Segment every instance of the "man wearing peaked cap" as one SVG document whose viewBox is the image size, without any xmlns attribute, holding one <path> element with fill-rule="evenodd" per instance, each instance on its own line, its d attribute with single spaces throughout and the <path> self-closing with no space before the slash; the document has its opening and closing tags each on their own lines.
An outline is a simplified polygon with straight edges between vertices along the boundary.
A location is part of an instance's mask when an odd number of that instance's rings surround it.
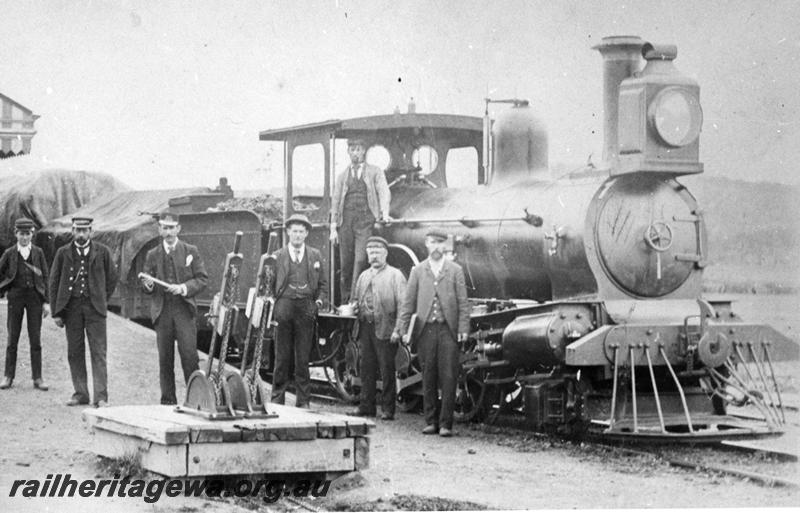
<svg viewBox="0 0 800 513">
<path fill-rule="evenodd" d="M 399 308 L 403 300 L 406 286 L 406 279 L 400 270 L 387 264 L 388 243 L 383 237 L 373 236 L 367 239 L 366 246 L 367 259 L 370 267 L 361 273 L 355 285 L 352 302 L 358 315 L 357 337 L 362 350 L 361 372 L 362 382 L 361 400 L 358 409 L 351 414 L 362 416 L 375 416 L 377 412 L 376 399 L 376 383 L 379 371 L 383 384 L 380 400 L 383 420 L 394 420 L 396 397 L 396 376 L 395 359 L 398 348 L 398 340 L 391 340 Z"/>
<path fill-rule="evenodd" d="M 89 217 L 77 216 L 72 218 L 72 228 L 91 228 L 93 223 L 93 218 Z"/>
<path fill-rule="evenodd" d="M 178 239 L 181 228 L 178 215 L 169 211 L 159 215 L 159 232 L 162 242 L 146 254 L 144 271 L 147 275 L 141 279 L 144 292 L 152 295 L 151 316 L 155 329 L 159 360 L 160 402 L 167 405 L 177 404 L 174 369 L 175 365 L 175 346 L 177 346 L 185 383 L 199 366 L 196 343 L 197 333 L 195 318 L 197 314 L 196 296 L 207 287 L 208 276 L 201 256 L 196 246 L 184 242 Z M 155 278 L 170 285 L 166 287 L 156 284 L 151 278 Z"/>
<path fill-rule="evenodd" d="M 456 263 L 445 258 L 447 234 L 435 228 L 427 233 L 425 243 L 429 257 L 414 267 L 409 275 L 408 286 L 392 338 L 396 340 L 407 331 L 411 316 L 414 312 L 423 324 L 422 330 L 418 337 L 418 345 L 423 377 L 423 405 L 426 424 L 422 434 L 439 434 L 444 437 L 452 437 L 454 407 L 459 369 L 460 343 L 466 342 L 469 333 L 470 311 L 463 269 Z M 441 389 L 441 400 L 438 393 Z"/>
<path fill-rule="evenodd" d="M 340 263 L 341 299 L 342 303 L 348 301 L 354 281 L 366 266 L 366 240 L 371 235 L 374 223 L 379 220 L 388 220 L 391 195 L 384 173 L 379 167 L 365 163 L 367 146 L 362 139 L 349 139 L 348 144 L 348 153 L 352 163 L 335 178 L 331 210 L 330 241 L 339 243 Z"/>
<path fill-rule="evenodd" d="M 91 402 L 98 407 L 107 405 L 108 400 L 106 355 L 107 351 L 107 338 L 106 321 L 108 300 L 116 287 L 118 279 L 117 270 L 109 249 L 104 245 L 91 240 L 93 218 L 75 215 L 72 219 L 73 242 L 58 248 L 50 272 L 49 287 L 52 315 L 57 326 L 66 328 L 68 359 L 74 389 L 74 393 L 68 402 L 68 406 L 90 404 L 85 357 L 85 339 L 88 340 L 91 359 L 93 388 Z"/>
<path fill-rule="evenodd" d="M 13 225 L 17 244 L 7 249 L 0 258 L 0 296 L 7 294 L 8 298 L 7 313 L 8 335 L 8 344 L 6 349 L 4 377 L 0 385 L 0 389 L 11 388 L 15 375 L 18 343 L 20 338 L 23 317 L 27 314 L 27 328 L 30 347 L 31 369 L 34 388 L 45 391 L 49 389 L 42 379 L 41 338 L 41 325 L 43 316 L 48 316 L 47 293 L 48 270 L 42 249 L 31 243 L 35 224 L 29 218 L 18 218 Z"/>
</svg>

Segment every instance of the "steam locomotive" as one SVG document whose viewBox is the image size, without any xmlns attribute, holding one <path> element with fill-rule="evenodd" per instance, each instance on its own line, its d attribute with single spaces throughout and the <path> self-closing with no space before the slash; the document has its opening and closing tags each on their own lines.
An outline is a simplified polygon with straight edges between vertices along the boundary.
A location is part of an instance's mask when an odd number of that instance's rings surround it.
<svg viewBox="0 0 800 513">
<path fill-rule="evenodd" d="M 383 165 L 392 188 L 391 222 L 376 227 L 391 243 L 389 262 L 405 271 L 425 256 L 424 233 L 433 226 L 451 232 L 452 254 L 465 271 L 472 309 L 470 341 L 463 351 L 457 410 L 462 420 L 492 417 L 506 409 L 521 409 L 532 428 L 565 432 L 590 430 L 608 437 L 692 441 L 779 434 L 785 416 L 772 362 L 798 358 L 798 345 L 768 326 L 745 322 L 732 311 L 730 301 L 709 301 L 701 296 L 701 277 L 707 263 L 706 226 L 698 203 L 677 177 L 704 172 L 698 156 L 702 117 L 698 84 L 675 69 L 676 46 L 650 44 L 637 37 L 606 37 L 596 48 L 604 61 L 604 161 L 555 178 L 549 169 L 547 131 L 526 101 L 515 100 L 493 120 L 485 119 L 410 113 L 332 121 L 261 132 L 261 140 L 283 142 L 287 199 L 303 184 L 297 175 L 318 172 L 294 165 L 295 158 L 314 148 L 323 162 L 318 211 L 308 212 L 315 221 L 310 244 L 326 248 L 335 289 L 337 257 L 327 240 L 329 201 L 339 137 L 360 137 L 382 152 Z M 348 336 L 348 322 L 333 313 L 319 316 L 320 343 L 328 352 L 339 389 L 346 396 L 357 391 L 359 348 Z M 420 374 L 413 343 L 398 351 L 398 378 L 401 404 L 410 408 L 420 400 Z M 449 165 L 454 150 L 468 149 L 475 166 Z M 729 405 L 745 405 L 759 413 L 758 420 L 726 412 Z M 462 172 L 473 184 L 454 187 Z M 294 213 L 293 202 L 285 201 L 285 218 Z"/>
<path fill-rule="evenodd" d="M 464 116 L 408 112 L 320 122 L 259 132 L 260 140 L 279 145 L 284 157 L 283 219 L 297 212 L 306 214 L 314 225 L 307 243 L 321 249 L 330 273 L 330 297 L 339 304 L 338 253 L 328 239 L 332 185 L 349 137 L 364 139 L 368 143 L 367 160 L 383 168 L 392 191 L 391 221 L 375 227 L 390 242 L 389 263 L 407 272 L 426 256 L 424 234 L 433 227 L 449 232 L 451 255 L 464 269 L 472 308 L 470 342 L 463 348 L 457 400 L 457 419 L 493 419 L 505 411 L 521 411 L 532 428 L 567 433 L 588 431 L 612 438 L 693 442 L 780 434 L 785 421 L 784 406 L 772 363 L 800 358 L 798 345 L 769 326 L 746 322 L 733 312 L 730 301 L 705 299 L 701 293 L 703 268 L 708 264 L 706 225 L 699 204 L 678 177 L 704 172 L 698 155 L 702 118 L 698 84 L 675 69 L 676 46 L 649 44 L 634 36 L 607 37 L 596 47 L 604 62 L 604 161 L 555 177 L 548 160 L 548 136 L 544 124 L 525 100 L 486 100 L 485 118 Z M 262 254 L 277 250 L 284 234 L 280 221 L 267 226 L 251 211 L 183 213 L 181 238 L 199 247 L 210 273 L 209 288 L 197 301 L 202 311 L 214 314 L 212 295 L 223 285 L 219 265 L 235 232 L 241 232 L 239 251 L 242 261 L 234 301 L 240 313 L 231 334 L 240 347 L 249 323 L 248 291 L 265 271 L 257 266 Z M 312 365 L 320 367 L 344 399 L 355 399 L 359 390 L 359 346 L 350 335 L 354 319 L 332 309 L 317 316 L 318 343 L 312 351 Z M 140 295 L 136 277 L 147 249 L 158 242 L 152 226 L 123 270 L 122 313 L 130 317 L 146 317 L 147 298 Z M 397 351 L 399 407 L 411 410 L 421 402 L 421 373 L 414 341 Z M 198 315 L 200 345 L 214 336 L 202 316 Z M 509 104 L 493 120 L 489 116 L 491 103 Z"/>
</svg>

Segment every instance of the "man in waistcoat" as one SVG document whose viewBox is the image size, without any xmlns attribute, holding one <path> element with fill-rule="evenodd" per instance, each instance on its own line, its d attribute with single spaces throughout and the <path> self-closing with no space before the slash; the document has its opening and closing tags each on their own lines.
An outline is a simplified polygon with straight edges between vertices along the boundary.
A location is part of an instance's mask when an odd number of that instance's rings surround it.
<svg viewBox="0 0 800 513">
<path fill-rule="evenodd" d="M 197 248 L 178 239 L 181 227 L 178 216 L 172 213 L 162 213 L 159 218 L 159 232 L 162 240 L 158 246 L 150 250 L 146 256 L 144 273 L 169 284 L 167 288 L 156 284 L 148 277 L 141 278 L 144 292 L 152 295 L 151 308 L 151 318 L 155 328 L 159 359 L 159 372 L 161 395 L 160 404 L 177 405 L 174 369 L 176 340 L 185 382 L 199 366 L 197 352 L 196 295 L 206 289 L 208 276 Z"/>
<path fill-rule="evenodd" d="M 376 383 L 379 370 L 382 381 L 382 389 L 380 401 L 382 410 L 381 420 L 394 420 L 396 397 L 396 381 L 395 358 L 398 347 L 397 341 L 390 340 L 395 326 L 398 311 L 405 295 L 406 279 L 400 270 L 387 264 L 388 243 L 383 237 L 373 236 L 367 240 L 366 251 L 370 267 L 363 271 L 357 280 L 353 295 L 358 317 L 358 339 L 362 350 L 361 367 L 362 387 L 359 408 L 350 414 L 361 416 L 375 416 L 377 411 L 376 404 Z"/>
<path fill-rule="evenodd" d="M 23 317 L 27 313 L 27 328 L 30 347 L 31 369 L 34 388 L 44 391 L 49 390 L 42 378 L 41 337 L 42 317 L 48 315 L 47 300 L 47 292 L 48 270 L 42 250 L 32 244 L 34 222 L 26 217 L 15 220 L 15 235 L 17 244 L 7 249 L 0 258 L 0 297 L 6 294 L 8 299 L 7 312 L 8 344 L 6 351 L 4 379 L 0 383 L 0 389 L 7 389 L 12 386 L 15 375 L 18 343 L 20 336 Z"/>
<path fill-rule="evenodd" d="M 106 355 L 107 345 L 106 317 L 108 300 L 117 286 L 118 274 L 109 249 L 104 245 L 91 240 L 93 219 L 89 217 L 72 217 L 72 242 L 59 248 L 50 271 L 49 290 L 52 315 L 57 326 L 66 328 L 68 359 L 75 394 L 65 403 L 69 406 L 85 405 L 90 403 L 85 360 L 85 339 L 88 339 L 91 361 L 93 385 L 92 404 L 98 408 L 108 404 Z"/>
<path fill-rule="evenodd" d="M 316 249 L 306 245 L 305 240 L 312 227 L 307 217 L 300 214 L 293 214 L 285 223 L 289 244 L 276 252 L 276 269 L 273 287 L 275 292 L 274 319 L 277 323 L 272 398 L 273 402 L 284 404 L 286 391 L 290 378 L 290 368 L 294 365 L 294 380 L 296 392 L 296 406 L 308 408 L 310 395 L 310 377 L 308 365 L 315 332 L 316 318 L 318 311 L 328 298 L 328 286 L 326 269 L 320 252 Z"/>
<path fill-rule="evenodd" d="M 341 302 L 345 303 L 350 300 L 350 295 L 354 280 L 366 266 L 366 254 L 365 250 L 367 238 L 371 235 L 374 223 L 379 220 L 388 220 L 391 196 L 384 172 L 376 166 L 365 163 L 366 145 L 362 139 L 349 139 L 348 144 L 348 153 L 352 163 L 336 177 L 332 202 L 330 241 L 339 243 L 341 278 Z"/>
<path fill-rule="evenodd" d="M 460 344 L 466 342 L 469 330 L 470 312 L 464 274 L 461 266 L 445 257 L 447 234 L 439 230 L 431 230 L 426 236 L 425 242 L 429 257 L 414 267 L 409 277 L 406 293 L 392 338 L 395 342 L 406 332 L 412 313 L 416 313 L 419 321 L 423 323 L 418 339 L 418 350 L 422 366 L 423 390 L 423 405 L 426 424 L 422 434 L 437 434 L 444 437 L 452 436 L 453 416 L 459 368 Z M 441 402 L 438 394 L 441 389 Z"/>
</svg>

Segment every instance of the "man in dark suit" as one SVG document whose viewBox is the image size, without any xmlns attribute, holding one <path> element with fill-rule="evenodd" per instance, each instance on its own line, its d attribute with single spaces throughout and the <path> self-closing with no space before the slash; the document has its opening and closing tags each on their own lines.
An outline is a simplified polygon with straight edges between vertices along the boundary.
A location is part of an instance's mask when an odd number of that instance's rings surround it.
<svg viewBox="0 0 800 513">
<path fill-rule="evenodd" d="M 426 236 L 426 247 L 430 256 L 412 269 L 392 340 L 397 341 L 407 330 L 411 314 L 415 312 L 423 327 L 418 338 L 418 349 L 422 365 L 423 383 L 423 405 L 426 424 L 422 434 L 439 434 L 445 437 L 452 436 L 453 415 L 459 369 L 460 344 L 466 342 L 469 330 L 470 310 L 463 271 L 460 266 L 444 257 L 447 235 L 440 230 L 431 230 Z M 441 403 L 437 396 L 441 388 Z"/>
<path fill-rule="evenodd" d="M 276 252 L 276 270 L 274 287 L 276 300 L 274 318 L 277 323 L 275 359 L 272 396 L 274 402 L 283 404 L 289 380 L 290 368 L 294 364 L 294 378 L 296 393 L 296 407 L 309 407 L 310 379 L 308 365 L 315 329 L 317 312 L 328 298 L 328 286 L 326 270 L 319 251 L 305 244 L 305 240 L 311 229 L 311 224 L 306 216 L 294 213 L 285 223 L 289 244 Z"/>
<path fill-rule="evenodd" d="M 151 305 L 151 316 L 156 332 L 160 373 L 161 404 L 170 405 L 177 404 L 174 369 L 175 361 L 174 351 L 176 340 L 185 382 L 187 382 L 192 373 L 199 368 L 197 350 L 197 328 L 195 320 L 197 312 L 195 296 L 207 288 L 208 276 L 197 248 L 178 239 L 181 228 L 177 214 L 163 212 L 159 219 L 159 230 L 162 240 L 159 245 L 148 252 L 145 262 L 144 272 L 151 276 L 169 284 L 168 287 L 156 286 L 152 279 L 143 276 L 142 283 L 145 293 L 153 294 Z"/>
<path fill-rule="evenodd" d="M 338 175 L 335 180 L 332 200 L 330 241 L 339 243 L 341 278 L 341 303 L 349 301 L 354 281 L 367 266 L 366 255 L 366 240 L 371 236 L 374 223 L 378 220 L 388 220 L 391 194 L 383 171 L 379 167 L 365 163 L 367 144 L 361 139 L 349 139 L 348 144 L 348 153 L 352 163 Z"/>
<path fill-rule="evenodd" d="M 33 384 L 35 388 L 45 391 L 49 389 L 42 379 L 41 342 L 41 331 L 42 317 L 48 314 L 46 289 L 48 278 L 48 271 L 42 250 L 31 243 L 34 229 L 34 222 L 26 217 L 15 220 L 15 235 L 17 244 L 7 249 L 0 258 L 0 296 L 7 294 L 8 299 L 7 316 L 8 342 L 6 353 L 4 378 L 0 384 L 0 389 L 11 388 L 15 375 L 18 343 L 21 332 L 22 321 L 26 311 Z"/>
<path fill-rule="evenodd" d="M 107 345 L 106 319 L 108 301 L 117 284 L 118 274 L 109 249 L 104 245 L 91 240 L 93 218 L 86 217 L 72 217 L 73 242 L 58 248 L 50 273 L 49 287 L 52 316 L 58 327 L 65 327 L 68 347 L 68 360 L 75 392 L 66 405 L 71 406 L 89 404 L 90 400 L 87 384 L 87 376 L 85 360 L 85 336 L 88 340 L 91 358 L 93 385 L 93 405 L 97 407 L 106 406 L 108 402 L 106 357 Z"/>
</svg>

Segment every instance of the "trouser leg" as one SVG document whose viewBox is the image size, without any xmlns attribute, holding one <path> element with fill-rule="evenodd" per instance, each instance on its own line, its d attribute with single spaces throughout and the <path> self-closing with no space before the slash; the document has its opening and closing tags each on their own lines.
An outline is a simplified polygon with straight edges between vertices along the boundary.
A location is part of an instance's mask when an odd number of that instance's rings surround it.
<svg viewBox="0 0 800 513">
<path fill-rule="evenodd" d="M 73 398 L 81 402 L 89 402 L 89 393 L 87 383 L 87 376 L 85 358 L 85 349 L 84 318 L 82 308 L 79 300 L 72 299 L 68 305 L 64 317 L 65 329 L 67 340 L 68 360 L 74 391 Z"/>
<path fill-rule="evenodd" d="M 367 413 L 372 413 L 376 412 L 376 384 L 378 368 L 378 357 L 376 353 L 376 344 L 377 340 L 374 332 L 375 324 L 364 321 L 359 325 L 359 340 L 361 347 L 362 355 L 360 372 L 362 385 L 361 392 L 360 410 Z"/>
<path fill-rule="evenodd" d="M 426 324 L 420 336 L 419 345 L 422 367 L 423 395 L 423 408 L 426 425 L 438 425 L 438 369 L 436 360 L 437 352 L 437 327 L 433 324 Z"/>
<path fill-rule="evenodd" d="M 155 324 L 157 348 L 158 348 L 159 370 L 159 380 L 161 393 L 160 402 L 163 404 L 177 404 L 175 385 L 174 366 L 174 323 L 171 315 L 165 308 L 160 315 Z"/>
<path fill-rule="evenodd" d="M 197 353 L 197 329 L 195 320 L 188 305 L 184 303 L 176 313 L 175 320 L 175 336 L 177 340 L 177 346 L 185 382 L 188 383 L 189 378 L 193 372 L 199 369 L 199 359 Z"/>
<path fill-rule="evenodd" d="M 27 302 L 27 324 L 30 347 L 30 352 L 32 379 L 35 380 L 42 378 L 42 356 L 41 333 L 43 306 L 43 302 L 36 291 L 31 290 Z"/>
<path fill-rule="evenodd" d="M 442 428 L 452 429 L 458 373 L 459 371 L 459 353 L 458 346 L 447 326 L 443 324 L 439 331 L 437 354 L 439 384 L 441 391 L 441 403 L 440 424 Z"/>
<path fill-rule="evenodd" d="M 93 401 L 95 404 L 99 401 L 108 401 L 107 380 L 107 340 L 106 317 L 97 312 L 90 304 L 85 306 L 86 312 L 85 317 L 87 321 L 86 331 L 89 344 L 92 368 L 93 386 Z"/>
<path fill-rule="evenodd" d="M 6 349 L 5 362 L 5 377 L 9 378 L 13 380 L 15 376 L 17 353 L 22 321 L 25 309 L 24 303 L 9 293 L 7 308 L 7 320 L 8 342 Z"/>
<path fill-rule="evenodd" d="M 377 340 L 377 348 L 378 364 L 381 372 L 382 388 L 381 396 L 382 412 L 394 415 L 396 404 L 396 381 L 395 358 L 398 347 L 398 343 L 394 343 L 388 340 Z"/>
<path fill-rule="evenodd" d="M 276 336 L 275 344 L 275 360 L 273 376 L 272 401 L 281 404 L 285 404 L 285 394 L 288 383 L 289 375 L 289 369 L 294 351 L 294 332 L 292 322 L 292 315 L 291 300 L 287 299 L 279 299 L 275 305 L 275 318 L 277 325 L 275 332 Z"/>
<path fill-rule="evenodd" d="M 338 231 L 340 264 L 341 303 L 346 303 L 350 298 L 353 277 L 353 270 L 355 254 L 355 236 L 353 228 L 353 218 L 346 214 Z"/>
<path fill-rule="evenodd" d="M 301 406 L 307 406 L 310 399 L 310 380 L 309 361 L 315 328 L 316 307 L 311 299 L 295 301 L 294 331 L 295 335 L 294 354 L 294 367 L 296 394 L 296 405 Z"/>
</svg>

